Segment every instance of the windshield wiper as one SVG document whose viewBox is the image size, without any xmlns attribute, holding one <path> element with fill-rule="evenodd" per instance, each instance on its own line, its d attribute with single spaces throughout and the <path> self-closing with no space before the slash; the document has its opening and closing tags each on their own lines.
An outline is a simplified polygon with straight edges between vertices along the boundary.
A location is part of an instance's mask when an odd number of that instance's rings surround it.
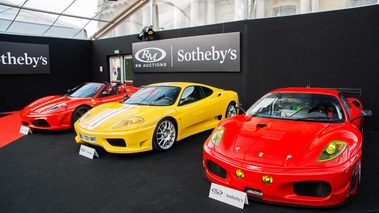
<svg viewBox="0 0 379 213">
<path fill-rule="evenodd" d="M 336 120 L 334 119 L 322 116 L 316 116 L 314 117 L 305 117 L 295 119 L 297 120 L 323 120 L 321 121 L 328 120 Z"/>
</svg>

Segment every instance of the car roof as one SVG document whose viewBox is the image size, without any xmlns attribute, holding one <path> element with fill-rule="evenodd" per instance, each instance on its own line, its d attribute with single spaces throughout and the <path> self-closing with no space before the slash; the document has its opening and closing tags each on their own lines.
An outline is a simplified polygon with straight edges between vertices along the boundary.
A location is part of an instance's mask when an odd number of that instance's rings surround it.
<svg viewBox="0 0 379 213">
<path fill-rule="evenodd" d="M 280 88 L 272 90 L 271 92 L 287 92 L 304 93 L 310 93 L 325 94 L 337 96 L 340 94 L 340 91 L 336 89 L 327 88 L 323 88 L 299 87 L 289 87 L 287 88 Z"/>
<path fill-rule="evenodd" d="M 155 83 L 147 85 L 148 86 L 175 86 L 184 87 L 188 86 L 193 85 L 203 86 L 212 87 L 212 86 L 199 83 L 189 82 L 158 82 L 160 83 Z"/>
</svg>

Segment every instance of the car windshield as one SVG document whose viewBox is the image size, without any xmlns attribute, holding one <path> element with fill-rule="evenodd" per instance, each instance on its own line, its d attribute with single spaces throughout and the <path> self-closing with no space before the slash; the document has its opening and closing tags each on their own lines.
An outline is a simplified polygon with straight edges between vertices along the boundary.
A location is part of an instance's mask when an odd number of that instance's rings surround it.
<svg viewBox="0 0 379 213">
<path fill-rule="evenodd" d="M 77 98 L 86 98 L 93 97 L 101 87 L 103 85 L 100 83 L 88 83 L 86 84 L 81 84 L 71 89 L 67 91 L 69 92 L 64 95 L 67 96 Z"/>
<path fill-rule="evenodd" d="M 263 117 L 277 118 L 281 119 L 302 120 L 317 121 L 326 122 L 331 121 L 329 122 L 343 121 L 345 117 L 340 103 L 336 97 L 330 95 L 302 93 L 286 93 L 269 93 L 263 97 L 250 107 L 246 113 L 246 115 Z"/>
<path fill-rule="evenodd" d="M 171 105 L 175 103 L 178 97 L 180 91 L 180 87 L 168 86 L 149 86 L 142 88 L 131 96 L 131 97 L 123 102 L 123 103 L 128 104 L 147 105 L 162 106 L 167 106 Z"/>
</svg>

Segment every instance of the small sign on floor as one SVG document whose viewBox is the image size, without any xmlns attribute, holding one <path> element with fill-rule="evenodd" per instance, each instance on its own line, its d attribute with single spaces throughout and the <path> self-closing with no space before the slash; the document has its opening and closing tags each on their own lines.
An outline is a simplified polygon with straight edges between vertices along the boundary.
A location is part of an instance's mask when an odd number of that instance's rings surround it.
<svg viewBox="0 0 379 213">
<path fill-rule="evenodd" d="M 249 204 L 248 201 L 247 194 L 244 192 L 236 190 L 226 187 L 213 183 L 212 183 L 210 188 L 209 197 L 211 198 L 225 203 L 242 209 L 244 208 L 244 204 Z"/>
<path fill-rule="evenodd" d="M 99 157 L 99 156 L 96 150 L 87 146 L 83 145 L 81 145 L 80 148 L 79 154 L 88 158 L 93 159 L 94 156 Z"/>
<path fill-rule="evenodd" d="M 30 134 L 28 133 L 32 134 L 32 133 L 31 129 L 27 126 L 21 125 L 19 132 L 20 133 L 26 135 Z"/>
</svg>

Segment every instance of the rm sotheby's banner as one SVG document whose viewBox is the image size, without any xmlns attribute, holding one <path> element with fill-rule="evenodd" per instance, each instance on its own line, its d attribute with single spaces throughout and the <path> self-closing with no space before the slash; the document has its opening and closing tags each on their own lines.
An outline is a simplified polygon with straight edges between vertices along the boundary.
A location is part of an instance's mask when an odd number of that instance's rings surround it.
<svg viewBox="0 0 379 213">
<path fill-rule="evenodd" d="M 49 45 L 39 44 L 19 43 L 13 42 L 0 42 L 0 74 L 50 74 L 49 53 Z"/>
<path fill-rule="evenodd" d="M 135 43 L 133 43 L 133 72 L 140 72 L 206 72 L 210 71 L 219 72 L 240 72 L 240 32 L 232 32 L 234 33 L 229 33 L 177 38 L 173 39 L 157 40 Z"/>
</svg>

